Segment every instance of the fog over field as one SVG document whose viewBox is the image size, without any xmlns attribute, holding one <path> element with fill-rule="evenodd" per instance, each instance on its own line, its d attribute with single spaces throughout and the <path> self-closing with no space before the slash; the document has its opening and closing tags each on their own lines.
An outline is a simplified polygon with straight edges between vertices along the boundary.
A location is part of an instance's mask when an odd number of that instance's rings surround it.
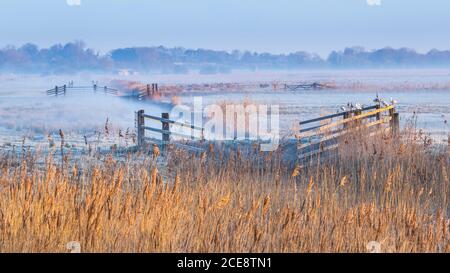
<svg viewBox="0 0 450 273">
<path fill-rule="evenodd" d="M 104 130 L 106 122 L 111 128 L 111 132 L 117 135 L 119 130 L 123 132 L 135 130 L 135 111 L 143 109 L 148 113 L 159 116 L 162 111 L 170 112 L 171 97 L 142 101 L 86 91 L 68 92 L 68 96 L 46 97 L 45 90 L 73 81 L 75 85 L 90 85 L 94 80 L 100 86 L 111 86 L 116 80 L 146 83 L 157 82 L 161 85 L 180 84 L 192 84 L 226 82 L 251 83 L 274 82 L 282 83 L 311 82 L 330 82 L 336 85 L 337 89 L 292 91 L 286 90 L 234 90 L 194 92 L 187 91 L 177 94 L 177 103 L 192 106 L 194 97 L 202 97 L 204 106 L 225 102 L 238 104 L 246 101 L 257 104 L 280 105 L 280 121 L 281 131 L 284 136 L 291 136 L 298 127 L 298 121 L 339 111 L 340 107 L 350 103 L 371 104 L 377 93 L 386 100 L 397 99 L 402 124 L 410 122 L 412 117 L 417 115 L 417 125 L 441 139 L 445 139 L 450 130 L 447 121 L 450 117 L 450 89 L 446 89 L 450 81 L 450 70 L 333 70 L 315 71 L 243 71 L 226 74 L 206 75 L 195 73 L 181 75 L 154 73 L 138 73 L 131 75 L 80 73 L 76 75 L 43 76 L 37 75 L 3 74 L 0 78 L 0 135 L 5 142 L 20 142 L 24 135 L 33 140 L 45 140 L 48 134 L 56 134 L 59 129 L 72 134 L 81 141 L 83 135 L 94 135 L 96 131 Z"/>
<path fill-rule="evenodd" d="M 328 263 L 318 256 L 318 264 L 308 253 L 450 253 L 450 1 L 436 0 L 127 0 L 0 0 L 0 253 L 147 253 L 141 264 L 146 268 L 158 267 L 187 272 L 243 271 L 288 272 L 280 267 L 303 268 L 304 264 L 348 267 L 348 262 Z M 123 264 L 128 270 L 139 263 L 120 262 L 120 255 L 114 255 L 112 263 L 91 257 L 103 268 Z M 3 259 L 19 266 L 53 265 L 54 260 L 44 263 L 45 255 L 39 255 L 39 263 Z"/>
</svg>

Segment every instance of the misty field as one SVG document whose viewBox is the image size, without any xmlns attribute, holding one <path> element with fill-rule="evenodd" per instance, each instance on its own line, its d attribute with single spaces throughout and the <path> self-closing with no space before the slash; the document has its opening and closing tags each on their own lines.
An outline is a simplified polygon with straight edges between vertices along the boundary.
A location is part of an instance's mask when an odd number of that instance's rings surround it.
<svg viewBox="0 0 450 273">
<path fill-rule="evenodd" d="M 303 166 L 285 163 L 282 155 L 289 146 L 283 146 L 275 152 L 262 154 L 256 146 L 231 149 L 218 144 L 211 144 L 205 153 L 194 154 L 175 148 L 169 148 L 164 167 L 158 163 L 161 159 L 158 151 L 150 151 L 150 155 L 130 154 L 123 160 L 110 155 L 90 157 L 84 160 L 56 159 L 39 154 L 15 155 L 4 153 L 0 161 L 0 252 L 67 252 L 66 243 L 73 241 L 80 242 L 81 252 L 367 252 L 368 242 L 375 241 L 381 243 L 381 252 L 450 252 L 450 222 L 448 217 L 449 179 L 449 146 L 433 146 L 422 133 L 406 133 L 399 139 L 386 136 L 370 140 L 357 136 L 343 141 L 338 154 Z M 44 156 L 45 164 L 38 163 Z"/>
<path fill-rule="evenodd" d="M 449 103 L 447 74 L 433 76 L 445 90 L 422 90 L 423 85 L 415 79 L 412 90 L 382 89 L 382 96 L 396 98 L 404 130 L 399 138 L 384 135 L 369 139 L 359 132 L 341 141 L 337 153 L 300 164 L 296 160 L 296 147 L 291 142 L 298 131 L 298 120 L 333 113 L 348 101 L 371 103 L 380 84 L 391 86 L 393 76 L 386 80 L 384 75 L 368 76 L 363 73 L 347 85 L 348 73 L 322 72 L 318 74 L 283 74 L 283 80 L 302 79 L 314 80 L 330 79 L 345 86 L 346 90 L 321 90 L 292 92 L 283 90 L 177 93 L 178 103 L 169 98 L 165 101 L 140 101 L 95 94 L 71 94 L 56 98 L 46 96 L 41 90 L 71 79 L 40 77 L 26 81 L 31 87 L 24 88 L 21 77 L 4 82 L 0 94 L 0 252 L 69 252 L 68 242 L 78 242 L 82 252 L 367 252 L 374 244 L 380 244 L 382 252 L 450 252 L 448 207 L 450 162 L 449 157 L 448 128 Z M 261 152 L 257 144 L 233 144 L 205 143 L 205 152 L 194 152 L 172 146 L 166 152 L 154 150 L 135 151 L 134 112 L 141 109 L 154 116 L 169 111 L 170 104 L 192 104 L 193 95 L 203 96 L 205 105 L 249 101 L 255 104 L 279 104 L 282 144 L 276 152 Z M 205 82 L 222 81 L 224 76 L 213 75 L 202 78 Z M 238 81 L 249 81 L 250 75 L 226 75 Z M 369 90 L 353 90 L 349 85 L 359 86 L 364 81 Z M 392 88 L 412 84 L 400 78 Z M 255 81 L 268 78 L 271 74 L 252 75 Z M 179 81 L 200 79 L 185 75 Z M 163 82 L 173 82 L 172 78 L 156 78 Z M 411 117 L 416 126 L 406 126 Z M 274 74 L 271 80 L 277 80 L 281 74 Z M 414 128 L 426 128 L 427 134 Z M 427 76 L 419 81 L 433 81 Z M 106 75 L 102 82 L 111 80 Z"/>
</svg>

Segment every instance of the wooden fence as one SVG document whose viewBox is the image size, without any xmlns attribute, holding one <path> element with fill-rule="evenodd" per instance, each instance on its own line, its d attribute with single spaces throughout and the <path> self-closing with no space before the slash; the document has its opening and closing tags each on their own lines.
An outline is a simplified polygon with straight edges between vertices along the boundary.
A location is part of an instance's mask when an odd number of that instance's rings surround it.
<svg viewBox="0 0 450 273">
<path fill-rule="evenodd" d="M 297 146 L 298 158 L 301 160 L 305 160 L 321 154 L 338 148 L 341 139 L 363 129 L 368 137 L 389 131 L 393 134 L 399 133 L 399 115 L 396 111 L 395 106 L 381 101 L 374 105 L 364 107 L 358 106 L 355 107 L 351 106 L 349 110 L 345 109 L 341 112 L 312 119 L 300 122 L 301 129 L 296 136 L 298 142 Z M 205 140 L 204 133 L 204 128 L 193 125 L 190 123 L 171 120 L 168 113 L 162 113 L 161 117 L 145 114 L 144 110 L 138 110 L 136 114 L 137 142 L 139 147 L 146 147 L 146 143 L 150 142 L 160 144 L 164 148 L 171 140 L 171 136 L 176 136 L 181 137 L 185 140 Z M 173 130 L 172 126 L 177 126 L 191 129 L 189 134 Z M 161 139 L 146 135 L 146 132 L 153 132 L 161 135 Z M 147 122 L 151 120 L 156 121 L 158 125 L 151 125 Z"/>
<path fill-rule="evenodd" d="M 47 96 L 59 96 L 63 95 L 64 96 L 70 91 L 81 91 L 79 92 L 85 91 L 102 92 L 106 94 L 114 95 L 118 95 L 118 90 L 116 89 L 110 88 L 106 86 L 99 86 L 96 84 L 94 84 L 90 86 L 75 86 L 71 85 L 55 86 L 55 88 L 46 91 Z"/>
<path fill-rule="evenodd" d="M 136 97 L 140 100 L 144 99 L 145 97 L 149 97 L 154 96 L 159 93 L 159 88 L 157 83 L 153 83 L 151 84 L 147 84 L 146 86 L 137 88 L 132 90 L 132 94 L 131 95 L 132 97 Z"/>
<path fill-rule="evenodd" d="M 321 89 L 330 88 L 329 86 L 320 83 L 314 82 L 315 83 L 301 84 L 284 84 L 285 90 L 295 91 L 298 90 L 306 90 L 317 89 Z"/>
<path fill-rule="evenodd" d="M 367 129 L 367 133 L 371 136 L 384 132 L 387 130 L 391 130 L 393 134 L 397 134 L 399 130 L 399 115 L 396 111 L 394 105 L 384 104 L 386 105 L 377 104 L 371 106 L 354 108 L 338 113 L 320 117 L 300 122 L 301 129 L 296 137 L 299 140 L 297 148 L 299 160 L 305 160 L 318 155 L 324 152 L 338 148 L 339 144 L 339 139 L 357 130 L 363 129 Z"/>
<path fill-rule="evenodd" d="M 177 136 L 192 140 L 204 140 L 204 128 L 193 125 L 185 122 L 181 122 L 175 121 L 170 119 L 169 113 L 162 113 L 160 117 L 145 114 L 144 110 L 140 110 L 136 112 L 137 139 L 139 147 L 144 147 L 147 141 L 160 143 L 163 147 L 170 142 L 171 136 Z M 191 129 L 191 134 L 189 135 L 177 132 L 170 129 L 173 125 Z M 154 132 L 160 134 L 161 134 L 161 139 L 154 138 L 146 136 L 146 131 Z M 161 125 L 160 127 L 156 127 L 146 124 L 146 120 L 151 120 L 159 122 Z M 195 132 L 200 133 L 199 137 Z"/>
</svg>

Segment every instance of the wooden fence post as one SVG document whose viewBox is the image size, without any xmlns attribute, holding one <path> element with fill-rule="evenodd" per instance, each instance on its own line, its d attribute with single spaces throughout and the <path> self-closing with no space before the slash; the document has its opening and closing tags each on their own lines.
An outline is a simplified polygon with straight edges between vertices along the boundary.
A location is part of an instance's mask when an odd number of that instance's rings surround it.
<svg viewBox="0 0 450 273">
<path fill-rule="evenodd" d="M 205 141 L 204 131 L 204 127 L 203 129 L 202 127 L 201 132 L 200 138 L 202 142 Z"/>
<path fill-rule="evenodd" d="M 377 113 L 376 116 L 376 120 L 380 120 L 381 118 L 381 113 Z M 375 106 L 375 109 L 378 110 L 382 107 L 381 106 L 378 102 Z"/>
<path fill-rule="evenodd" d="M 149 98 L 150 96 L 150 86 L 148 83 L 146 87 L 147 95 Z"/>
<path fill-rule="evenodd" d="M 137 113 L 136 119 L 137 121 L 137 135 L 138 147 L 141 148 L 142 148 L 145 142 L 145 127 L 144 129 L 145 123 L 144 114 L 144 110 L 139 110 Z"/>
<path fill-rule="evenodd" d="M 377 113 L 376 116 L 376 120 L 379 121 L 381 120 L 381 113 Z M 380 103 L 378 103 L 375 105 L 375 109 L 377 110 L 381 109 L 381 107 Z M 378 124 L 376 127 L 377 131 L 378 130 L 382 128 L 381 124 Z"/>
<path fill-rule="evenodd" d="M 58 96 L 58 86 L 55 86 L 55 95 Z"/>
<path fill-rule="evenodd" d="M 399 133 L 399 112 L 398 114 L 395 110 L 395 108 L 393 108 L 389 110 L 389 114 L 391 118 L 390 123 L 391 129 L 393 133 L 394 136 L 397 136 Z"/>
<path fill-rule="evenodd" d="M 170 126 L 168 122 L 164 121 L 162 121 L 162 130 L 166 132 L 163 132 L 162 134 L 163 148 L 165 148 L 167 143 L 170 141 L 170 135 L 169 130 L 170 132 Z M 164 119 L 169 119 L 169 113 L 162 113 L 161 117 Z"/>
<path fill-rule="evenodd" d="M 398 133 L 399 135 L 400 130 L 399 117 L 399 113 L 395 112 L 394 115 L 394 129 L 397 135 Z"/>
<path fill-rule="evenodd" d="M 66 85 L 64 85 L 63 88 L 63 93 L 65 97 L 66 94 Z"/>
<path fill-rule="evenodd" d="M 356 119 L 355 122 L 354 127 L 355 125 L 355 128 L 359 127 L 361 125 L 361 121 L 360 119 Z M 354 116 L 356 116 L 361 115 L 362 111 L 359 109 L 355 109 L 354 112 Z"/>
<path fill-rule="evenodd" d="M 344 111 L 343 119 L 347 119 L 351 117 L 351 111 L 346 111 L 345 113 Z M 347 123 L 346 123 L 343 125 L 344 129 L 348 128 L 349 124 Z"/>
</svg>

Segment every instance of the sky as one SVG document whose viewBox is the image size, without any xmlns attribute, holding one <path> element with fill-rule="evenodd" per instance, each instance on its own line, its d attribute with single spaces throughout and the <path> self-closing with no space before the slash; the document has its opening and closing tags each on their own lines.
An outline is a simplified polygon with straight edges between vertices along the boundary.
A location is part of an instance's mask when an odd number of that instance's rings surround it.
<svg viewBox="0 0 450 273">
<path fill-rule="evenodd" d="M 114 48 L 137 46 L 158 46 L 194 48 L 203 48 L 229 51 L 235 49 L 261 52 L 282 53 L 305 51 L 317 53 L 325 57 L 333 50 L 341 50 L 348 46 L 362 46 L 368 49 L 382 48 L 388 46 L 413 48 L 420 52 L 426 52 L 431 49 L 450 49 L 450 1 L 445 0 L 191 0 L 0 0 L 0 47 L 11 45 L 19 46 L 29 41 L 43 47 L 54 44 L 82 40 L 90 47 L 104 53 Z"/>
</svg>

